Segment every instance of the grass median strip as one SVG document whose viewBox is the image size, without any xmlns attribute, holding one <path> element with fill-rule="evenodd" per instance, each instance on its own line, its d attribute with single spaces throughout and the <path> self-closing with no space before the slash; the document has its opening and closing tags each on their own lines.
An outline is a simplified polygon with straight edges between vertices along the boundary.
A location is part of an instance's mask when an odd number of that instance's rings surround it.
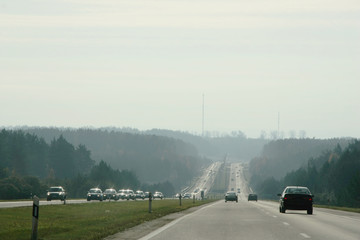
<svg viewBox="0 0 360 240">
<path fill-rule="evenodd" d="M 137 225 L 166 215 L 211 202 L 211 200 L 199 201 L 186 200 L 184 199 L 179 207 L 179 200 L 157 200 L 152 202 L 152 213 L 148 213 L 149 201 L 131 201 L 109 202 L 95 202 L 80 204 L 54 205 L 40 206 L 39 218 L 38 239 L 48 240 L 67 239 L 73 239 L 90 240 L 101 239 L 107 236 L 120 232 Z M 30 239 L 32 222 L 32 207 L 21 207 L 19 208 L 12 208 L 0 209 L 0 239 L 4 240 L 9 239 L 26 240 Z"/>
</svg>

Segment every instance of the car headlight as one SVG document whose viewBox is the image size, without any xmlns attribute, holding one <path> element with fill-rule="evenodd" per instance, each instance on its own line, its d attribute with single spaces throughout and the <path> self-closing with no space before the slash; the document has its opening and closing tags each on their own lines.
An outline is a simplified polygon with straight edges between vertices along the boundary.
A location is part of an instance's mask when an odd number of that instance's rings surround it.
<svg viewBox="0 0 360 240">
<path fill-rule="evenodd" d="M 51 194 L 48 192 L 47 195 L 48 196 Z"/>
<path fill-rule="evenodd" d="M 90 195 L 92 194 L 88 194 L 88 197 L 92 196 Z"/>
</svg>

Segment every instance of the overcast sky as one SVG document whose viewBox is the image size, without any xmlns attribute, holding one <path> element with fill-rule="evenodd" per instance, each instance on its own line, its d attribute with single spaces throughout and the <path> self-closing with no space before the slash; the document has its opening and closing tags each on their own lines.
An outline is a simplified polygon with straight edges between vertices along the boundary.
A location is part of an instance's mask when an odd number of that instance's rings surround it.
<svg viewBox="0 0 360 240">
<path fill-rule="evenodd" d="M 55 126 L 64 127 L 105 126 L 130 127 L 142 130 L 157 128 L 201 133 L 203 93 L 205 101 L 205 130 L 224 132 L 241 130 L 249 137 L 259 137 L 261 131 L 271 132 L 278 129 L 278 113 L 280 113 L 280 129 L 286 137 L 290 131 L 305 131 L 308 137 L 325 138 L 349 136 L 360 138 L 360 0 L 144 0 L 0 0 L 0 126 Z"/>
</svg>

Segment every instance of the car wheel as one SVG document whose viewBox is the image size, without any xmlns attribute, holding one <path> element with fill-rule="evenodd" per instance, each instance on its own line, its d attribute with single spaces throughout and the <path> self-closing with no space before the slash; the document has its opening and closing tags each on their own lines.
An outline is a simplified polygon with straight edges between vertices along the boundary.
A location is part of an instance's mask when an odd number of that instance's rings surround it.
<svg viewBox="0 0 360 240">
<path fill-rule="evenodd" d="M 311 215 L 312 213 L 313 215 L 313 208 L 311 206 L 311 208 L 307 210 L 307 214 Z"/>
<path fill-rule="evenodd" d="M 280 212 L 285 213 L 286 211 L 285 207 L 282 207 L 282 211 Z"/>
</svg>

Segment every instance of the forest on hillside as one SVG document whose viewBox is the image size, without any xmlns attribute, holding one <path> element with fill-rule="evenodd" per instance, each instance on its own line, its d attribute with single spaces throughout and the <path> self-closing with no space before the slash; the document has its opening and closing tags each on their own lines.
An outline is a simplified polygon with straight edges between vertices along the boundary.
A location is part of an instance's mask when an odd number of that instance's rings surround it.
<svg viewBox="0 0 360 240">
<path fill-rule="evenodd" d="M 285 186 L 295 185 L 302 186 L 307 186 L 315 196 L 314 200 L 316 204 L 320 204 L 353 207 L 360 207 L 360 141 L 356 140 L 352 140 L 348 145 L 342 148 L 340 143 L 331 149 L 325 150 L 318 156 L 309 158 L 300 168 L 293 170 L 289 172 L 279 179 L 272 176 L 265 178 L 259 178 L 255 175 L 252 176 L 251 183 L 254 190 L 263 198 L 276 199 L 276 194 L 281 193 Z"/>
<path fill-rule="evenodd" d="M 111 129 L 95 129 L 83 128 L 79 129 L 61 128 L 22 128 L 21 130 L 30 134 L 34 134 L 42 138 L 49 144 L 55 138 L 62 136 L 70 143 L 76 146 L 80 144 L 86 146 L 91 153 L 91 157 L 97 163 L 103 160 L 115 169 L 132 171 L 142 183 L 155 184 L 160 182 L 169 181 L 177 189 L 182 187 L 190 183 L 194 177 L 198 175 L 201 168 L 210 164 L 209 159 L 200 156 L 195 146 L 178 139 L 162 136 L 115 131 Z"/>
<path fill-rule="evenodd" d="M 314 139 L 304 138 L 302 139 L 281 139 L 270 142 L 263 147 L 261 154 L 250 161 L 249 168 L 250 172 L 254 179 L 263 180 L 269 177 L 274 177 L 275 179 L 279 179 L 285 176 L 289 172 L 307 165 L 307 161 L 311 158 L 315 158 L 321 155 L 322 153 L 333 149 L 339 145 L 342 148 L 346 147 L 351 141 L 351 139 L 341 138 L 343 139 Z"/>
<path fill-rule="evenodd" d="M 186 150 L 181 154 L 191 155 L 195 155 L 215 161 L 221 161 L 226 154 L 231 160 L 238 161 L 249 161 L 260 154 L 263 146 L 269 142 L 269 139 L 260 138 L 256 139 L 248 138 L 240 131 L 235 131 L 230 134 L 218 134 L 214 136 L 199 136 L 186 132 L 161 129 L 154 129 L 143 131 L 131 128 L 122 128 L 110 127 L 94 129 L 93 128 L 75 129 L 64 128 L 24 127 L 20 127 L 21 130 L 38 135 L 49 141 L 55 136 L 63 135 L 69 142 L 76 145 L 81 142 L 87 146 L 92 152 L 94 159 L 98 159 L 100 156 L 104 156 L 103 147 L 104 142 L 98 141 L 93 137 L 97 135 L 101 138 L 105 137 L 105 139 L 109 138 L 118 139 L 115 141 L 121 141 L 128 136 L 132 136 L 131 141 L 137 141 L 135 138 L 142 136 L 153 136 L 162 137 L 170 141 L 177 141 L 177 145 L 183 145 L 178 149 Z M 132 163 L 124 162 L 126 168 L 132 168 Z M 109 162 L 113 167 L 113 161 Z M 90 137 L 85 138 L 86 134 Z"/>
<path fill-rule="evenodd" d="M 166 180 L 150 183 L 141 182 L 134 172 L 125 169 L 121 170 L 112 168 L 109 164 L 102 160 L 97 163 L 91 157 L 91 151 L 86 146 L 81 144 L 75 147 L 70 143 L 61 135 L 57 138 L 53 138 L 48 144 L 43 138 L 19 130 L 15 131 L 9 131 L 3 129 L 0 133 L 0 199 L 11 199 L 28 198 L 32 195 L 42 196 L 46 193 L 46 189 L 52 185 L 63 185 L 69 193 L 69 197 L 84 197 L 86 192 L 90 188 L 95 186 L 103 189 L 113 187 L 118 189 L 123 188 L 129 188 L 136 189 L 144 186 L 148 190 L 159 190 L 170 195 L 174 193 L 175 189 L 171 182 Z"/>
</svg>

